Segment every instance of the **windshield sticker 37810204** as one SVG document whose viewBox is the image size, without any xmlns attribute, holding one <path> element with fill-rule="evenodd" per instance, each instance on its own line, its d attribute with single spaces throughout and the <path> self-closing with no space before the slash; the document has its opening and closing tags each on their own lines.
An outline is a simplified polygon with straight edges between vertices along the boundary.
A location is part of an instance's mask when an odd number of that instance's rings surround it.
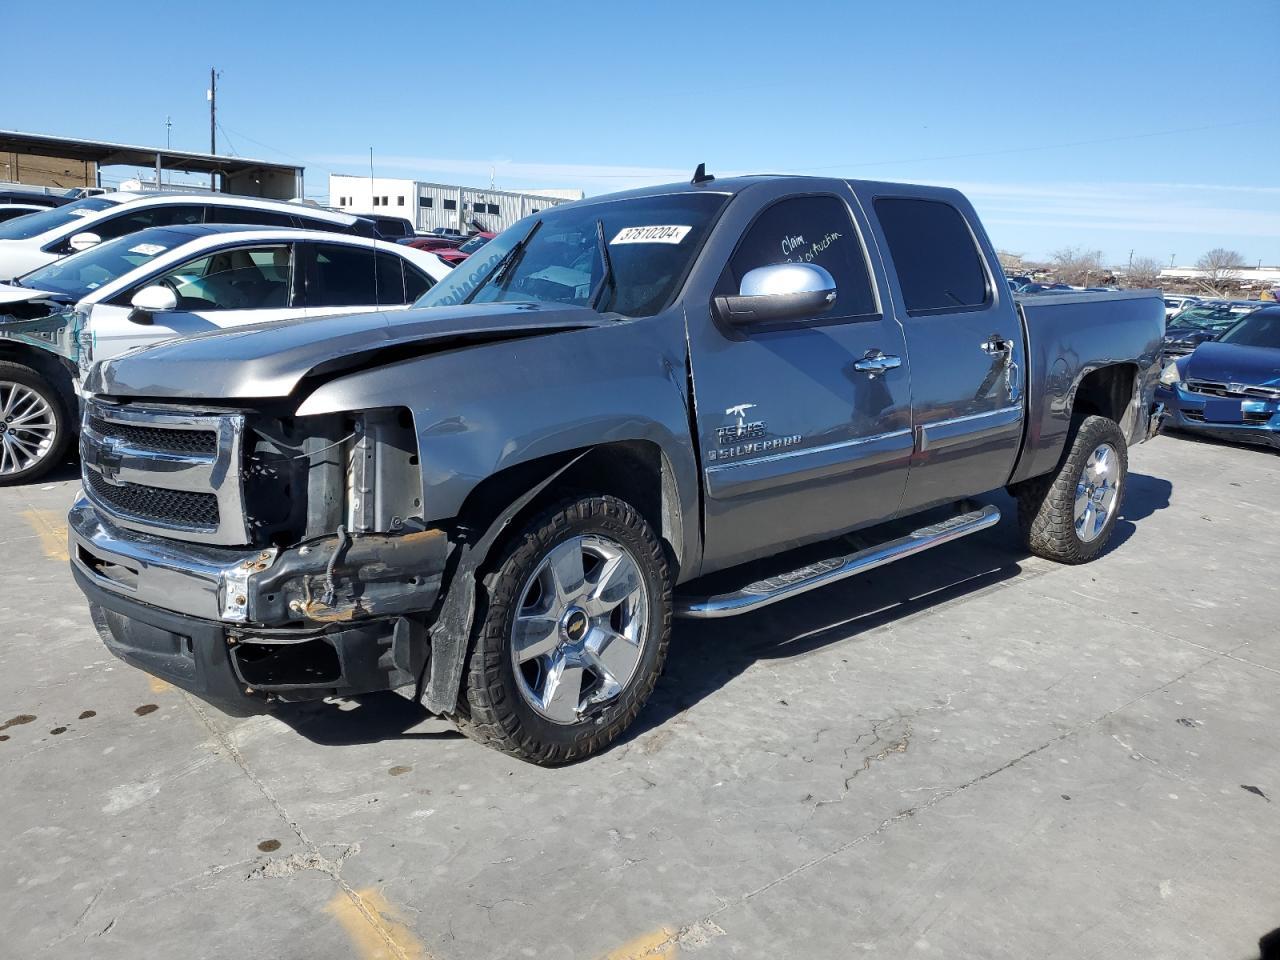
<svg viewBox="0 0 1280 960">
<path fill-rule="evenodd" d="M 610 242 L 611 245 L 638 243 L 653 243 L 680 244 L 693 227 L 686 225 L 652 225 L 646 226 L 627 227 L 620 230 Z"/>
</svg>

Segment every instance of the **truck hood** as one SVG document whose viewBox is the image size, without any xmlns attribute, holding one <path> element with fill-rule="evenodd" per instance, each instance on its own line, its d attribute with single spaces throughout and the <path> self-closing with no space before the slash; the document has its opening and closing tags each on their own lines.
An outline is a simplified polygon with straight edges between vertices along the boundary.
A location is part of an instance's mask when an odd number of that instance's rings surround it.
<svg viewBox="0 0 1280 960">
<path fill-rule="evenodd" d="M 1229 343 L 1207 342 L 1199 345 L 1189 358 L 1184 369 L 1184 378 L 1262 386 L 1280 386 L 1280 348 L 1241 346 Z"/>
<path fill-rule="evenodd" d="M 140 349 L 95 365 L 84 382 L 86 392 L 114 396 L 230 400 L 288 397 L 305 378 L 330 376 L 346 371 L 473 344 L 565 332 L 614 322 L 585 307 L 543 303 L 499 303 L 294 319 L 213 331 Z"/>
</svg>

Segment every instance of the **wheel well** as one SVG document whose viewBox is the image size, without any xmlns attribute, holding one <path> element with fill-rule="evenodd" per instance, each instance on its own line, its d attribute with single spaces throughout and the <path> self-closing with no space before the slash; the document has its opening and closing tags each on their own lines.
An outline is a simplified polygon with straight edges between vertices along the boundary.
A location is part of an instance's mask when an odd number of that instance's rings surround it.
<svg viewBox="0 0 1280 960">
<path fill-rule="evenodd" d="M 73 373 L 70 363 L 53 354 L 21 343 L 0 339 L 0 360 L 26 366 L 46 377 L 60 392 L 62 398 L 74 420 L 77 407 L 73 383 Z"/>
<path fill-rule="evenodd" d="M 522 494 L 554 472 L 581 455 L 568 469 L 512 518 L 512 525 L 550 506 L 572 491 L 587 491 L 613 495 L 629 503 L 653 528 L 666 545 L 677 571 L 681 560 L 683 534 L 681 513 L 672 470 L 658 445 L 648 441 L 622 441 L 569 451 L 516 465 L 486 478 L 468 495 L 458 516 L 459 524 L 480 535 L 498 515 Z"/>
<path fill-rule="evenodd" d="M 1074 417 L 1079 418 L 1090 415 L 1104 416 L 1118 423 L 1122 423 L 1131 401 L 1136 370 L 1132 365 L 1118 364 L 1093 370 L 1082 379 L 1076 389 L 1072 410 Z"/>
</svg>

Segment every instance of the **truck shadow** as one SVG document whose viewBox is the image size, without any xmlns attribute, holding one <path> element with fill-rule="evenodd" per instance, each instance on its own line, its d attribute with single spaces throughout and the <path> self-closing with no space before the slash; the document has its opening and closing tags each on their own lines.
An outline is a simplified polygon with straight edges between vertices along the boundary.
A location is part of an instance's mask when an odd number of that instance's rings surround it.
<svg viewBox="0 0 1280 960">
<path fill-rule="evenodd" d="M 907 619 L 956 600 L 999 588 L 1021 575 L 1038 576 L 1054 571 L 1051 565 L 1031 572 L 1022 566 L 1030 557 L 1022 545 L 1014 500 L 1002 492 L 981 499 L 1002 509 L 1002 521 L 991 531 L 916 556 L 741 617 L 718 620 L 676 621 L 666 668 L 648 705 L 618 743 L 625 742 L 669 721 L 724 686 L 756 662 L 801 657 L 838 642 L 852 644 L 877 627 Z M 1137 523 L 1170 505 L 1172 486 L 1166 479 L 1131 472 L 1121 515 L 1102 557 L 1123 546 L 1137 531 Z"/>
<path fill-rule="evenodd" d="M 622 744 L 672 719 L 724 686 L 756 662 L 800 657 L 835 643 L 853 643 L 875 628 L 921 614 L 950 602 L 998 588 L 1024 573 L 1023 563 L 1030 557 L 1021 544 L 1013 498 L 1001 492 L 982 499 L 1001 508 L 1002 519 L 995 529 L 743 616 L 715 621 L 675 621 L 666 668 L 648 705 L 617 743 Z M 462 735 L 417 703 L 391 692 L 333 701 L 277 705 L 272 714 L 314 743 L 337 746 L 411 739 L 445 739 Z M 1137 532 L 1137 523 L 1170 505 L 1172 487 L 1168 480 L 1131 472 L 1122 512 L 1104 555 L 1122 546 Z M 1028 575 L 1053 572 L 1052 565 Z"/>
</svg>

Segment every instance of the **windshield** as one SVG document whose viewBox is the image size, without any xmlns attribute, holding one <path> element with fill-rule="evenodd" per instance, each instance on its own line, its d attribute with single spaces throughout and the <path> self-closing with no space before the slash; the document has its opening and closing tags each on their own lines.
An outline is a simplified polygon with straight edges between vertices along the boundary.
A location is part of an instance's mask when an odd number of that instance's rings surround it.
<svg viewBox="0 0 1280 960">
<path fill-rule="evenodd" d="M 1280 310 L 1259 310 L 1243 319 L 1219 338 L 1219 342 L 1252 347 L 1280 348 Z"/>
<path fill-rule="evenodd" d="M 1239 312 L 1232 312 L 1232 308 L 1228 306 L 1219 306 L 1215 307 L 1194 307 L 1186 309 L 1176 315 L 1170 323 L 1170 327 L 1204 329 L 1224 329 L 1237 321 L 1240 317 Z"/>
<path fill-rule="evenodd" d="M 24 216 L 0 225 L 0 239 L 17 240 L 30 239 L 116 205 L 117 201 L 105 199 L 100 196 L 81 199 L 65 205 Z"/>
<path fill-rule="evenodd" d="M 40 268 L 19 278 L 22 286 L 68 296 L 78 299 L 150 261 L 162 253 L 191 240 L 192 236 L 161 228 L 152 228 L 110 240 Z"/>
<path fill-rule="evenodd" d="M 491 238 L 480 235 L 477 235 L 458 247 L 459 252 L 471 254 L 477 251 L 488 243 Z"/>
<path fill-rule="evenodd" d="M 603 225 L 614 282 L 609 284 L 598 309 L 635 317 L 653 315 L 668 304 L 688 272 L 727 196 L 713 193 L 687 193 L 568 205 L 515 224 L 470 257 L 418 301 L 417 307 L 446 306 L 469 302 L 479 303 L 533 301 L 588 305 L 605 272 L 596 221 Z M 528 243 L 500 270 L 495 269 L 526 236 Z"/>
</svg>

